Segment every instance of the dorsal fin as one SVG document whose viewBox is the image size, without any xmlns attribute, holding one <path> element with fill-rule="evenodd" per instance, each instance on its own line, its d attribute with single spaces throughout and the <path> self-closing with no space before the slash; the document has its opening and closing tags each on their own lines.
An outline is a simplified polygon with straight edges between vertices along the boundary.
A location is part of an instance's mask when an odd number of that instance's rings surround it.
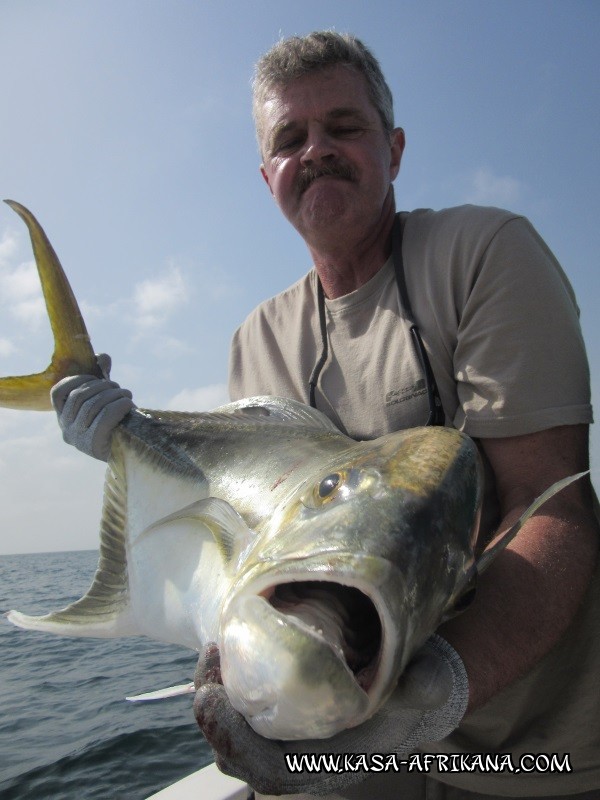
<svg viewBox="0 0 600 800">
<path fill-rule="evenodd" d="M 245 422 L 255 425 L 289 424 L 313 430 L 341 435 L 339 430 L 332 421 L 321 412 L 298 401 L 290 399 L 271 396 L 257 396 L 236 401 L 220 407 L 208 413 L 210 416 L 222 419 L 234 419 L 237 424 Z"/>
</svg>

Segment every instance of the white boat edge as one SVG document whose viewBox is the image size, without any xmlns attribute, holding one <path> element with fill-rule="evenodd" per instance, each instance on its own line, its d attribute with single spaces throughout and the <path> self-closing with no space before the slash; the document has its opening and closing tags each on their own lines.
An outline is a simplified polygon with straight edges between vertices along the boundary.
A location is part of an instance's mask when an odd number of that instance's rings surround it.
<svg viewBox="0 0 600 800">
<path fill-rule="evenodd" d="M 198 798 L 205 800 L 247 800 L 254 795 L 248 784 L 220 772 L 214 763 L 213 763 L 179 780 L 147 798 L 147 800 L 194 800 Z"/>
</svg>

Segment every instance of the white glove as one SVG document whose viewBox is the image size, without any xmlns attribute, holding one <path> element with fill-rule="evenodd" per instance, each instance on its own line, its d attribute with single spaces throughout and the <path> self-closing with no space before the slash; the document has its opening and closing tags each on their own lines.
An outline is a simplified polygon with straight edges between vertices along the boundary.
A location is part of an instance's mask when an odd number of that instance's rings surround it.
<svg viewBox="0 0 600 800">
<path fill-rule="evenodd" d="M 106 462 L 110 454 L 110 444 L 113 432 L 122 419 L 135 407 L 130 390 L 121 389 L 119 385 L 109 379 L 111 360 L 105 353 L 96 357 L 104 377 L 100 378 L 92 375 L 78 375 L 65 378 L 58 382 L 51 390 L 51 401 L 57 413 L 59 424 L 63 432 L 63 439 L 88 455 Z"/>
<path fill-rule="evenodd" d="M 224 772 L 245 781 L 257 791 L 266 794 L 294 794 L 298 793 L 323 794 L 334 792 L 366 779 L 369 773 L 362 771 L 344 771 L 344 758 L 340 758 L 340 771 L 335 773 L 317 772 L 289 772 L 284 755 L 293 753 L 326 754 L 381 754 L 396 753 L 400 758 L 414 751 L 421 743 L 440 741 L 457 727 L 465 713 L 468 699 L 468 681 L 463 662 L 451 645 L 438 635 L 433 635 L 404 672 L 393 695 L 375 716 L 358 726 L 344 731 L 328 739 L 282 742 L 264 738 L 257 734 L 230 704 L 223 686 L 219 682 L 218 651 L 215 644 L 209 645 L 201 656 L 196 674 L 197 691 L 194 704 L 194 711 L 197 721 L 210 745 L 214 748 L 217 766 Z"/>
</svg>

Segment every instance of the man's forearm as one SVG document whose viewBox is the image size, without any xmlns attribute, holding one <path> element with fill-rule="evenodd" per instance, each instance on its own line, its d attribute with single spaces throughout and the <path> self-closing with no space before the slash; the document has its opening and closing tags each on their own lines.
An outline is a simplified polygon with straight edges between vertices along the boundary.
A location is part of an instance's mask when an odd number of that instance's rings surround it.
<svg viewBox="0 0 600 800">
<path fill-rule="evenodd" d="M 526 673 L 557 643 L 573 619 L 584 596 L 595 565 L 598 548 L 597 524 L 590 510 L 561 502 L 558 497 L 550 502 L 552 513 L 542 510 L 527 522 L 506 551 L 499 555 L 479 581 L 474 602 L 465 613 L 442 626 L 439 631 L 457 650 L 464 662 L 469 679 L 470 692 L 467 713 L 484 704 L 495 694 Z M 512 509 L 499 529 L 504 532 L 526 508 Z"/>
</svg>

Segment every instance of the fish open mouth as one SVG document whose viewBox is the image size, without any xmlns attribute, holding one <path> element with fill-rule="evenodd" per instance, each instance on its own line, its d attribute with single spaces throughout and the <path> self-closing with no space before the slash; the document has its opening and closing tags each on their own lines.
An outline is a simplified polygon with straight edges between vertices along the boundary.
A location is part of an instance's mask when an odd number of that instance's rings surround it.
<svg viewBox="0 0 600 800">
<path fill-rule="evenodd" d="M 311 633 L 327 642 L 353 673 L 359 686 L 367 693 L 376 674 L 382 640 L 382 628 L 379 616 L 373 602 L 357 588 L 325 581 L 299 581 L 276 585 L 267 600 L 279 612 L 310 629 Z"/>
</svg>

